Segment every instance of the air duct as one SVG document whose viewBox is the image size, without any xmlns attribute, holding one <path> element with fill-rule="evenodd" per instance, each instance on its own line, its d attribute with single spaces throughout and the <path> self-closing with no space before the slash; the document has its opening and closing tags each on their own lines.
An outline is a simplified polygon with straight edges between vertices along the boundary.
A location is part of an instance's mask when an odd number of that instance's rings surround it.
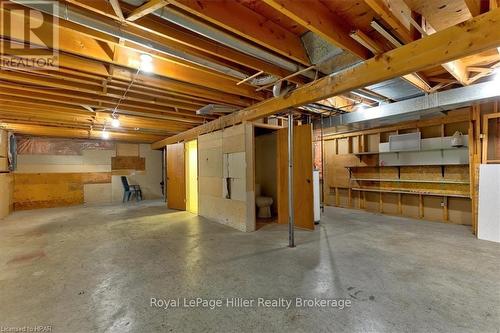
<svg viewBox="0 0 500 333">
<path fill-rule="evenodd" d="M 82 12 L 76 9 L 71 7 L 67 4 L 62 4 L 58 2 L 54 2 L 46 3 L 33 1 L 19 0 L 12 0 L 12 2 L 52 15 L 56 14 L 58 18 L 101 32 L 105 33 L 114 37 L 122 39 L 165 54 L 169 56 L 184 60 L 210 69 L 239 79 L 245 79 L 247 75 L 233 69 L 190 54 L 182 51 L 177 50 L 145 38 L 123 31 L 119 25 L 114 25 L 89 17 Z"/>
<path fill-rule="evenodd" d="M 410 120 L 417 120 L 427 116 L 437 115 L 443 112 L 463 107 L 468 107 L 475 103 L 482 103 L 490 101 L 500 97 L 500 89 L 497 83 L 491 81 L 470 86 L 445 91 L 431 94 L 424 96 L 389 104 L 334 116 L 329 118 L 325 118 L 323 122 L 323 127 L 331 127 L 330 132 L 341 132 L 379 127 Z M 316 125 L 321 126 L 318 122 Z"/>
<path fill-rule="evenodd" d="M 231 113 L 239 110 L 238 108 L 225 105 L 213 104 L 209 104 L 196 111 L 196 114 L 201 115 L 211 115 L 219 113 Z"/>
</svg>

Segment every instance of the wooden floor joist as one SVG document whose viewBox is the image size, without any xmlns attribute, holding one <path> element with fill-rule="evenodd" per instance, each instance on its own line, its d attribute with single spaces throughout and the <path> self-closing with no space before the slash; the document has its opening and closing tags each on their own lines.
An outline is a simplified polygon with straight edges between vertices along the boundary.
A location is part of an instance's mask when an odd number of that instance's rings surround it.
<svg viewBox="0 0 500 333">
<path fill-rule="evenodd" d="M 352 90 L 411 73 L 500 46 L 500 9 L 496 9 L 487 13 L 398 48 L 366 61 L 360 65 L 346 70 L 336 75 L 323 78 L 293 91 L 289 95 L 269 99 L 242 110 L 179 134 L 154 143 L 151 147 L 158 149 L 169 144 L 195 138 L 199 135 L 245 121 L 250 121 L 269 116 L 291 107 L 295 107 L 344 93 Z"/>
</svg>

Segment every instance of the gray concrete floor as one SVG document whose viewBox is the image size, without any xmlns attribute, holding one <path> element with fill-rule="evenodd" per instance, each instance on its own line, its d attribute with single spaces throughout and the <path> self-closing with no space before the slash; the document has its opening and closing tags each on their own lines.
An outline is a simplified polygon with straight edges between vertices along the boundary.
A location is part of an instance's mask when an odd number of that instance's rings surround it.
<svg viewBox="0 0 500 333">
<path fill-rule="evenodd" d="M 52 332 L 160 332 L 168 331 L 251 332 L 500 332 L 500 244 L 475 240 L 467 227 L 412 220 L 337 208 L 327 208 L 322 223 L 315 232 L 297 232 L 298 248 L 288 249 L 286 226 L 272 225 L 246 234 L 184 212 L 168 211 L 161 202 L 143 202 L 130 204 L 17 212 L 0 222 L 0 327 L 52 325 Z M 151 297 L 168 299 L 188 297 L 219 298 L 231 297 L 258 298 L 344 298 L 352 301 L 352 306 L 343 310 L 332 308 L 219 308 L 215 310 L 176 308 L 166 310 L 150 307 Z"/>
</svg>

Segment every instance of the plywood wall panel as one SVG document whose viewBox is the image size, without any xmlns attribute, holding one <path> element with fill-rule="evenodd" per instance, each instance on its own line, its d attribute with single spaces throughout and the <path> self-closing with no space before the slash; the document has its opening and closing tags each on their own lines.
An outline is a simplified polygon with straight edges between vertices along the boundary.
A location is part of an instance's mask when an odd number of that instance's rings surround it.
<svg viewBox="0 0 500 333">
<path fill-rule="evenodd" d="M 448 198 L 448 206 L 449 222 L 452 223 L 466 225 L 472 225 L 472 218 L 471 214 L 472 206 L 470 198 Z"/>
<path fill-rule="evenodd" d="M 138 170 L 142 171 L 145 170 L 145 158 L 141 157 L 127 156 L 115 156 L 117 157 L 112 157 L 111 162 L 111 166 L 112 170 Z"/>
<path fill-rule="evenodd" d="M 8 135 L 7 131 L 0 129 L 0 157 L 7 157 L 8 155 Z"/>
<path fill-rule="evenodd" d="M 442 197 L 432 196 L 423 196 L 423 218 L 427 220 L 440 221 L 444 221 L 443 209 L 442 205 L 444 202 Z"/>
<path fill-rule="evenodd" d="M 404 216 L 412 217 L 415 218 L 419 218 L 419 197 L 416 195 L 410 195 L 402 194 L 402 212 Z"/>
<path fill-rule="evenodd" d="M 14 173 L 14 194 L 13 198 L 15 210 L 57 207 L 84 204 L 84 184 L 103 184 L 111 182 L 111 173 L 48 173 L 28 174 Z"/>
<path fill-rule="evenodd" d="M 382 203 L 383 201 L 382 209 L 383 213 L 394 215 L 398 215 L 399 214 L 398 201 L 398 194 L 388 193 L 382 193 Z"/>
<path fill-rule="evenodd" d="M 0 219 L 6 217 L 13 209 L 13 179 L 12 174 L 8 173 L 0 173 Z"/>
</svg>

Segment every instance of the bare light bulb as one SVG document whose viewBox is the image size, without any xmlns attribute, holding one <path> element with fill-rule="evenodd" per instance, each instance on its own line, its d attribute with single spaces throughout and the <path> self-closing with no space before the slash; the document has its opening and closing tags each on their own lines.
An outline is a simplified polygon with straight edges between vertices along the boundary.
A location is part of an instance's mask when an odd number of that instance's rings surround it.
<svg viewBox="0 0 500 333">
<path fill-rule="evenodd" d="M 110 136 L 109 132 L 108 132 L 104 129 L 101 134 L 102 139 L 107 140 L 111 137 Z"/>
<path fill-rule="evenodd" d="M 117 118 L 113 118 L 111 122 L 112 127 L 116 128 L 120 127 L 120 120 Z"/>
<path fill-rule="evenodd" d="M 141 54 L 140 57 L 140 69 L 145 72 L 152 72 L 153 70 L 153 65 L 152 61 L 153 59 L 150 55 L 146 54 Z"/>
<path fill-rule="evenodd" d="M 140 57 L 141 63 L 151 63 L 152 61 L 152 57 L 148 54 L 141 54 Z"/>
</svg>

